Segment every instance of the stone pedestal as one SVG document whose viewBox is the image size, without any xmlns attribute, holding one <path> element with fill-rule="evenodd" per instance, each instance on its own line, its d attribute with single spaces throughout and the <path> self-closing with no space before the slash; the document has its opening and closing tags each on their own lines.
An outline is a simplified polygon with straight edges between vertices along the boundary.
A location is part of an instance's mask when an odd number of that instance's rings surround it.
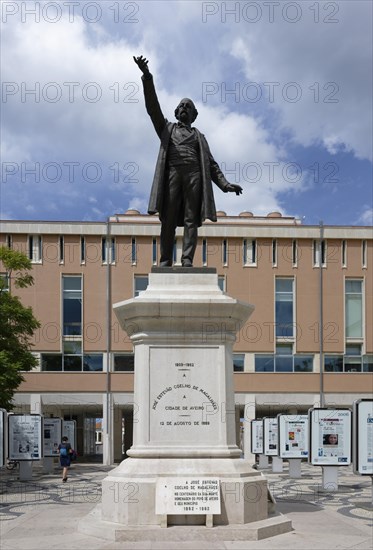
<svg viewBox="0 0 373 550">
<path fill-rule="evenodd" d="M 265 520 L 268 516 L 266 479 L 246 460 L 240 458 L 241 450 L 236 446 L 232 350 L 236 335 L 255 307 L 227 296 L 220 290 L 215 270 L 187 268 L 153 268 L 147 289 L 137 297 L 114 305 L 114 309 L 121 326 L 131 338 L 135 352 L 135 379 L 134 398 L 135 406 L 133 447 L 128 451 L 128 457 L 103 480 L 101 519 L 108 524 L 119 524 L 123 527 L 159 526 L 164 524 L 164 517 L 156 514 L 157 482 L 160 478 L 194 478 L 213 477 L 220 482 L 221 513 L 214 516 L 214 525 L 238 525 Z M 202 515 L 182 514 L 167 517 L 168 525 L 204 525 L 207 518 Z"/>
</svg>

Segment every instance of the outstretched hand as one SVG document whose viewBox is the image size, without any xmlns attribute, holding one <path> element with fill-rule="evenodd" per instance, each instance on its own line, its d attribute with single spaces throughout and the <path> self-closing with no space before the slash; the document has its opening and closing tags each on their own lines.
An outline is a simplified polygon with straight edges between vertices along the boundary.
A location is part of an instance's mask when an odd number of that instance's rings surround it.
<svg viewBox="0 0 373 550">
<path fill-rule="evenodd" d="M 226 191 L 231 192 L 235 192 L 237 196 L 241 194 L 243 190 L 241 186 L 236 184 L 231 184 L 231 183 L 227 186 L 226 187 Z"/>
<path fill-rule="evenodd" d="M 133 56 L 133 58 L 135 62 L 143 73 L 144 74 L 148 74 L 149 72 L 148 64 L 148 60 L 144 57 L 142 55 L 138 57 Z"/>
</svg>

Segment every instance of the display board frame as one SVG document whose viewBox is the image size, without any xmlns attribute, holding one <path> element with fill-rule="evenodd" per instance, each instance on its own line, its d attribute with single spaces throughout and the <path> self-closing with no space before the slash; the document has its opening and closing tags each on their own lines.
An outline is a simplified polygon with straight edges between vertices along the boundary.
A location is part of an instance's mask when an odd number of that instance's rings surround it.
<svg viewBox="0 0 373 550">
<path fill-rule="evenodd" d="M 0 409 L 0 467 L 4 467 L 6 465 L 7 451 L 7 411 L 4 409 Z"/>
<path fill-rule="evenodd" d="M 277 417 L 263 417 L 263 454 L 267 456 L 278 456 L 278 426 Z"/>
<path fill-rule="evenodd" d="M 59 456 L 59 451 L 58 447 L 61 442 L 62 436 L 62 418 L 50 417 L 52 418 L 44 418 L 43 425 L 43 454 L 44 458 L 49 457 L 55 457 Z M 47 430 L 49 433 L 48 435 Z"/>
<path fill-rule="evenodd" d="M 346 466 L 351 464 L 352 460 L 352 413 L 351 409 L 341 408 L 312 408 L 308 410 L 309 422 L 309 463 L 316 466 Z"/>
<path fill-rule="evenodd" d="M 31 413 L 32 414 L 8 414 L 8 455 L 9 459 L 20 461 L 34 461 L 43 459 L 43 415 Z"/>
<path fill-rule="evenodd" d="M 250 421 L 251 432 L 250 451 L 253 454 L 263 454 L 264 450 L 263 441 L 263 421 L 260 419 L 254 419 Z"/>
<path fill-rule="evenodd" d="M 309 426 L 308 415 L 290 415 L 281 413 L 277 415 L 278 423 L 278 455 L 283 459 L 308 459 L 309 451 Z M 289 424 L 293 424 L 293 426 L 289 426 Z M 288 428 L 294 428 L 291 430 Z"/>
<path fill-rule="evenodd" d="M 363 398 L 358 400 L 354 401 L 353 406 L 353 470 L 355 474 L 373 476 L 373 399 Z"/>
<path fill-rule="evenodd" d="M 76 420 L 63 420 L 62 423 L 62 436 L 64 436 L 68 437 L 68 440 L 74 450 L 76 450 L 77 446 L 77 439 Z"/>
</svg>

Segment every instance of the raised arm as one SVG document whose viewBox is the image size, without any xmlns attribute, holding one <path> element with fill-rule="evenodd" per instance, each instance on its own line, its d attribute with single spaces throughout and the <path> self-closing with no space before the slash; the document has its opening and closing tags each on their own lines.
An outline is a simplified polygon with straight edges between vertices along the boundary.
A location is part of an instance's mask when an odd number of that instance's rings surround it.
<svg viewBox="0 0 373 550">
<path fill-rule="evenodd" d="M 153 77 L 148 68 L 148 61 L 144 56 L 135 57 L 134 55 L 133 59 L 143 73 L 142 79 L 144 92 L 146 110 L 150 117 L 159 138 L 161 138 L 162 133 L 167 122 L 162 112 L 156 93 L 153 80 Z"/>
</svg>

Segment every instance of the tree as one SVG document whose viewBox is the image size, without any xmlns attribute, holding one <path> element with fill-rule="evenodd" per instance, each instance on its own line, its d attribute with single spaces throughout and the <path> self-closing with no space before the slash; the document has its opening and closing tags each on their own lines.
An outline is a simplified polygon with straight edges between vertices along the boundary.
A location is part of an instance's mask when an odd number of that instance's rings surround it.
<svg viewBox="0 0 373 550">
<path fill-rule="evenodd" d="M 33 284 L 33 276 L 29 273 L 32 268 L 31 262 L 25 254 L 5 247 L 0 247 L 0 257 L 5 273 L 0 278 L 0 407 L 10 411 L 13 407 L 12 401 L 14 393 L 19 385 L 24 379 L 21 371 L 29 371 L 36 366 L 38 362 L 31 352 L 31 346 L 30 339 L 40 324 L 34 316 L 31 307 L 25 307 L 17 296 L 11 294 L 12 285 L 17 288 L 25 288 Z"/>
</svg>

